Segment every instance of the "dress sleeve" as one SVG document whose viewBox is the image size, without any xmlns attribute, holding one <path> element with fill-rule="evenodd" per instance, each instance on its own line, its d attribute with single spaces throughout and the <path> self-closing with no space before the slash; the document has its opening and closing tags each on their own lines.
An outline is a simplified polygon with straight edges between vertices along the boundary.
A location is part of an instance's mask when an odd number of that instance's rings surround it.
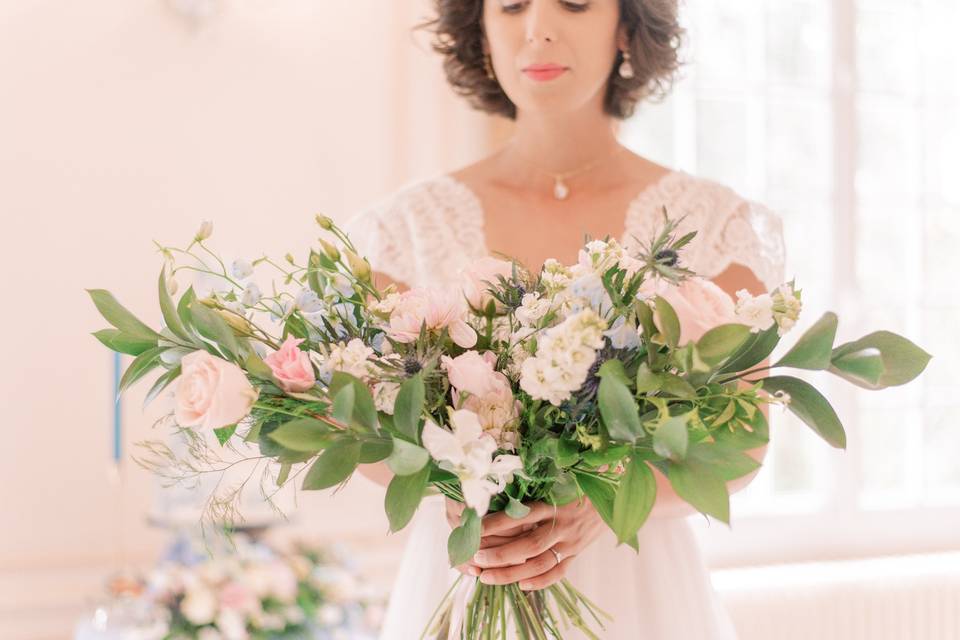
<svg viewBox="0 0 960 640">
<path fill-rule="evenodd" d="M 410 227 L 403 197 L 394 197 L 375 204 L 368 208 L 357 213 L 344 222 L 342 228 L 356 248 L 358 253 L 369 261 L 373 269 L 408 287 L 416 286 L 417 275 Z"/>
<path fill-rule="evenodd" d="M 720 274 L 732 263 L 741 264 L 751 269 L 769 292 L 783 282 L 785 266 L 785 247 L 782 220 L 779 215 L 763 204 L 751 200 L 739 199 L 735 205 L 717 218 L 707 246 L 703 248 L 700 258 L 700 272 L 711 277 Z"/>
</svg>

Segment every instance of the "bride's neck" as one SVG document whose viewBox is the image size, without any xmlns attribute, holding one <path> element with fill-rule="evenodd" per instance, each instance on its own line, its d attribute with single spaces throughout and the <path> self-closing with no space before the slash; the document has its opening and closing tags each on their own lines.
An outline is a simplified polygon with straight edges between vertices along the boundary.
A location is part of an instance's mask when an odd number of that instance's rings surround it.
<svg viewBox="0 0 960 640">
<path fill-rule="evenodd" d="M 500 162 L 503 174 L 520 184 L 529 184 L 534 181 L 550 180 L 548 174 L 563 174 L 577 171 L 592 164 L 601 163 L 616 152 L 619 147 L 613 123 L 609 117 L 601 113 L 581 114 L 566 114 L 548 117 L 538 114 L 528 117 L 518 112 L 514 134 L 500 153 Z"/>
</svg>

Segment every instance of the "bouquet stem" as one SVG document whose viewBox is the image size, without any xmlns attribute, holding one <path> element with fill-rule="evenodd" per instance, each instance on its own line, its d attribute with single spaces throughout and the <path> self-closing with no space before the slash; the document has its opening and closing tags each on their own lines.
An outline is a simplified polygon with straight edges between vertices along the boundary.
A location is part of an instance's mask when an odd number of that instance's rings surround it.
<svg viewBox="0 0 960 640">
<path fill-rule="evenodd" d="M 561 629 L 576 628 L 592 640 L 600 640 L 600 636 L 589 627 L 593 624 L 587 616 L 604 630 L 602 618 L 612 619 L 610 615 L 600 609 L 565 579 L 542 590 L 526 592 L 520 589 L 518 584 L 502 585 L 488 585 L 461 574 L 445 595 L 431 617 L 421 637 L 433 640 L 511 640 L 515 637 L 519 640 L 562 640 Z M 511 621 L 515 636 L 508 636 Z"/>
</svg>

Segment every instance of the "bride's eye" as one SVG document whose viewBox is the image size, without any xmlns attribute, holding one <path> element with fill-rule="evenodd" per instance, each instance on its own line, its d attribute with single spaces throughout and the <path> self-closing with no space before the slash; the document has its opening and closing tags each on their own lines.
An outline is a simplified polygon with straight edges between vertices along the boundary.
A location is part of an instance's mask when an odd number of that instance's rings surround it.
<svg viewBox="0 0 960 640">
<path fill-rule="evenodd" d="M 581 3 L 562 0 L 561 3 L 564 7 L 571 11 L 576 12 L 581 12 L 586 10 L 589 6 L 589 2 L 581 2 Z"/>
<path fill-rule="evenodd" d="M 524 2 L 514 2 L 512 3 L 502 3 L 501 8 L 504 13 L 517 13 L 523 8 Z"/>
</svg>

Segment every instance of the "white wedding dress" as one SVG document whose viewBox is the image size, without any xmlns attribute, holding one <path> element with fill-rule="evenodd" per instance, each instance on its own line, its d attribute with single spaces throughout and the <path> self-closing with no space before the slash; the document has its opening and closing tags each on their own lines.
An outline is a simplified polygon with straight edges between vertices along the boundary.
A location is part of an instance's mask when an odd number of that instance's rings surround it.
<svg viewBox="0 0 960 640">
<path fill-rule="evenodd" d="M 639 532 L 639 554 L 625 545 L 618 546 L 609 528 L 573 561 L 567 575 L 574 585 L 614 618 L 598 635 L 606 640 L 735 640 L 735 629 L 712 585 L 697 542 L 686 518 L 649 519 Z M 476 193 L 450 175 L 445 174 L 411 184 L 351 218 L 343 227 L 375 269 L 408 286 L 455 285 L 459 269 L 469 261 L 488 254 L 483 227 L 484 213 Z M 700 275 L 715 277 L 733 261 L 749 267 L 770 290 L 782 282 L 785 252 L 780 218 L 764 205 L 743 198 L 724 185 L 680 171 L 670 172 L 637 195 L 626 210 L 624 247 L 636 246 L 632 235 L 646 241 L 662 223 L 661 206 L 666 206 L 671 219 L 687 213 L 676 237 L 695 228 L 699 233 L 681 254 L 686 265 Z M 391 594 L 380 640 L 416 640 L 458 573 L 448 566 L 446 544 L 449 528 L 444 515 L 442 496 L 426 497 L 410 525 L 411 531 Z M 582 634 L 571 629 L 563 636 L 567 640 L 581 640 Z"/>
</svg>

